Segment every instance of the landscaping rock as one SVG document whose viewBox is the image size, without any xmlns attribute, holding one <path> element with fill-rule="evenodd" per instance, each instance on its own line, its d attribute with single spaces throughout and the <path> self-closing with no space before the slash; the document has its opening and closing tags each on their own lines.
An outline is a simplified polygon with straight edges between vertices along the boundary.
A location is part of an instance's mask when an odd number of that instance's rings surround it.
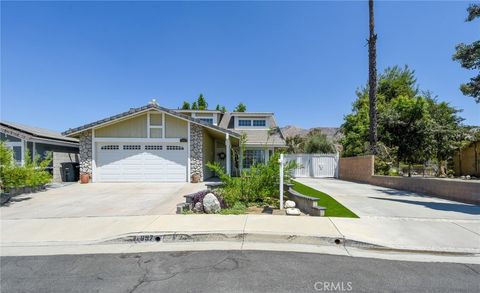
<svg viewBox="0 0 480 293">
<path fill-rule="evenodd" d="M 286 214 L 292 216 L 297 216 L 301 215 L 301 213 L 299 209 L 297 208 L 287 208 L 286 210 Z"/>
<path fill-rule="evenodd" d="M 194 207 L 193 210 L 196 213 L 202 213 L 204 212 L 204 208 L 202 203 L 201 202 L 197 202 Z"/>
<path fill-rule="evenodd" d="M 210 214 L 211 213 L 217 213 L 219 212 L 221 208 L 220 203 L 216 196 L 212 193 L 209 193 L 204 197 L 203 202 L 203 208 L 205 212 L 206 213 Z"/>
<path fill-rule="evenodd" d="M 296 203 L 294 201 L 288 200 L 286 201 L 285 202 L 285 208 L 294 208 L 296 207 Z"/>
</svg>

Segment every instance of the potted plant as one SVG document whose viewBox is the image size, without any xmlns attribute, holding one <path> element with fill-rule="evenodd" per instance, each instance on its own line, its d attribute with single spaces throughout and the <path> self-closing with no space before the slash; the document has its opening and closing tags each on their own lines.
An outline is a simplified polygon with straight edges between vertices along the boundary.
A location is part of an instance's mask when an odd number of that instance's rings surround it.
<svg viewBox="0 0 480 293">
<path fill-rule="evenodd" d="M 193 173 L 192 178 L 191 182 L 193 183 L 197 183 L 200 182 L 200 175 L 198 174 L 194 174 Z"/>
<path fill-rule="evenodd" d="M 89 183 L 90 179 L 90 175 L 87 173 L 81 173 L 80 176 L 80 183 L 83 184 Z"/>
</svg>

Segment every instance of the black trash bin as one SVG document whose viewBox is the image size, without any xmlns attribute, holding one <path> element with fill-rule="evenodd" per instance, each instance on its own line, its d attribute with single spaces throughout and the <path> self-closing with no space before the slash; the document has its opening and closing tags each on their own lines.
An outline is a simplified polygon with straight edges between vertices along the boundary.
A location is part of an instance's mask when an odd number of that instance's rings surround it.
<svg viewBox="0 0 480 293">
<path fill-rule="evenodd" d="M 62 181 L 65 182 L 75 182 L 79 180 L 79 163 L 67 162 L 63 163 L 61 163 L 61 167 Z"/>
</svg>

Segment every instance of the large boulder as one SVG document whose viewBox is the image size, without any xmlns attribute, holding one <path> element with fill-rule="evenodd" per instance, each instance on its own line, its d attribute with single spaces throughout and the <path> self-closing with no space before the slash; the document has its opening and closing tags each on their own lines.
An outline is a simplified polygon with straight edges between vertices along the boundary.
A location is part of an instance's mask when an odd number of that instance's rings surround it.
<svg viewBox="0 0 480 293">
<path fill-rule="evenodd" d="M 285 208 L 294 208 L 296 207 L 296 203 L 294 201 L 288 200 L 286 201 L 285 202 Z"/>
<path fill-rule="evenodd" d="M 219 212 L 221 208 L 220 203 L 216 196 L 212 193 L 209 193 L 204 197 L 203 202 L 203 208 L 205 212 L 206 213 L 210 214 L 213 213 L 217 213 Z"/>
</svg>

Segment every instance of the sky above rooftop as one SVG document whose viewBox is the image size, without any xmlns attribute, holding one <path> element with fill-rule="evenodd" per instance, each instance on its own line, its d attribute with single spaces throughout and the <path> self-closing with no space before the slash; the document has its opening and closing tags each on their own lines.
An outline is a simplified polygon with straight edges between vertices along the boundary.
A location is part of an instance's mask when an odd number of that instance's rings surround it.
<svg viewBox="0 0 480 293">
<path fill-rule="evenodd" d="M 301 127 L 340 126 L 344 115 L 350 112 L 356 89 L 364 85 L 368 77 L 368 56 L 366 42 L 368 35 L 368 5 L 366 1 L 342 2 L 314 2 L 10 2 L 1 2 L 1 119 L 62 131 L 146 104 L 154 97 L 164 107 L 177 108 L 185 100 L 192 101 L 202 92 L 210 105 L 223 104 L 230 110 L 240 101 L 245 103 L 249 111 L 274 111 L 280 126 L 293 125 Z M 479 40 L 480 21 L 464 23 L 469 2 L 410 1 L 402 2 L 383 1 L 376 3 L 376 25 L 378 36 L 378 71 L 394 65 L 406 65 L 415 70 L 420 89 L 432 91 L 439 99 L 461 109 L 466 124 L 480 125 L 480 105 L 459 91 L 459 86 L 476 73 L 464 69 L 451 59 L 456 43 Z"/>
</svg>

